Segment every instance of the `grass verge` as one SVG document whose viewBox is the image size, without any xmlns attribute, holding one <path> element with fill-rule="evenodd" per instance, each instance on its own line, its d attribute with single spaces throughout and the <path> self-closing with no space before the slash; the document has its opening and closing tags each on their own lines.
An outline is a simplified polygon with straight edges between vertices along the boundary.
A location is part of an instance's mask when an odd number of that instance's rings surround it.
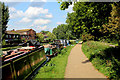
<svg viewBox="0 0 120 80">
<path fill-rule="evenodd" d="M 116 79 L 120 78 L 120 49 L 119 47 L 115 48 L 114 47 L 110 47 L 109 44 L 108 44 L 101 42 L 90 41 L 83 43 L 82 48 L 82 50 L 84 53 L 89 59 L 95 67 L 97 69 L 106 76 L 110 79 L 114 79 L 112 78 Z"/>
<path fill-rule="evenodd" d="M 61 50 L 60 54 L 57 55 L 57 56 L 53 58 L 39 70 L 37 75 L 36 75 L 34 79 L 43 78 L 64 78 L 64 75 L 67 63 L 68 57 L 71 51 L 71 49 L 75 46 L 67 46 L 67 47 Z"/>
</svg>

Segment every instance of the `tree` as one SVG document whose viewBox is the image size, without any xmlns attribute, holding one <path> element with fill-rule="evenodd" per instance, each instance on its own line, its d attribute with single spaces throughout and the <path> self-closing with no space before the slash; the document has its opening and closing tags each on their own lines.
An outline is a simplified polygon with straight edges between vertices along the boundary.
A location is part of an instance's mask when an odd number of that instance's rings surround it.
<svg viewBox="0 0 120 80">
<path fill-rule="evenodd" d="M 56 37 L 58 40 L 58 29 L 56 28 L 54 28 L 52 32 Z"/>
<path fill-rule="evenodd" d="M 110 15 L 111 8 L 111 4 L 109 3 L 102 3 L 88 2 L 90 3 L 86 2 L 78 2 L 74 3 L 73 11 L 75 12 L 72 13 L 68 13 L 67 19 L 66 22 L 71 29 L 72 27 L 71 31 L 72 29 L 72 33 L 74 33 L 77 38 L 81 37 L 79 35 L 85 32 L 86 32 L 94 36 L 95 36 L 95 38 L 96 40 L 102 36 L 103 36 L 101 32 L 98 30 L 101 28 L 102 24 L 106 23 L 108 22 L 108 18 Z M 62 6 L 62 3 L 61 4 Z"/>
<path fill-rule="evenodd" d="M 46 34 L 50 31 L 41 31 L 41 33 Z"/>
<path fill-rule="evenodd" d="M 0 1 L 0 36 L 2 36 L 2 13 L 1 14 L 2 10 L 2 3 Z M 1 44 L 2 40 L 2 37 L 0 39 L 0 47 L 2 46 L 2 42 Z"/>
<path fill-rule="evenodd" d="M 58 25 L 56 29 L 55 27 L 52 32 L 54 33 L 52 34 L 55 34 L 58 40 L 59 39 L 73 39 L 75 37 L 72 35 L 72 31 L 71 31 L 69 26 L 65 24 L 60 24 L 62 25 Z"/>
<path fill-rule="evenodd" d="M 65 33 L 64 26 L 66 25 L 62 24 L 60 25 L 58 25 L 57 28 L 53 29 L 53 33 L 56 35 L 57 39 L 64 39 L 65 37 Z"/>
<path fill-rule="evenodd" d="M 40 43 L 41 42 L 44 40 L 44 35 L 42 33 L 37 33 L 36 36 L 37 34 L 37 39 Z"/>
<path fill-rule="evenodd" d="M 120 44 L 120 3 L 114 3 L 113 2 L 112 7 L 111 17 L 109 17 L 109 21 L 108 24 L 104 24 L 102 29 L 100 31 L 102 32 L 108 37 L 112 39 L 114 39 L 115 38 L 118 42 L 119 46 Z"/>
<path fill-rule="evenodd" d="M 65 10 L 66 9 L 71 5 L 77 2 L 77 0 L 68 0 L 62 1 L 64 0 L 59 0 L 58 3 L 61 3 L 60 8 L 61 10 Z"/>
<path fill-rule="evenodd" d="M 56 37 L 53 33 L 49 32 L 47 34 L 48 38 L 46 39 L 53 41 L 55 38 L 56 40 Z"/>
<path fill-rule="evenodd" d="M 2 29 L 2 42 L 5 42 L 5 32 L 7 28 L 7 24 L 9 20 L 9 11 L 7 6 L 5 6 L 5 4 L 0 2 L 0 13 L 1 11 L 0 18 L 0 22 L 1 26 L 0 24 L 0 29 Z M 4 43 L 3 45 L 5 45 Z"/>
<path fill-rule="evenodd" d="M 70 2 L 68 1 L 64 1 L 66 2 L 62 2 L 60 6 L 60 9 L 63 10 L 67 9 L 69 6 L 69 5 L 73 5 L 72 4 L 71 0 Z M 59 3 L 60 3 L 60 2 L 59 1 Z"/>
</svg>

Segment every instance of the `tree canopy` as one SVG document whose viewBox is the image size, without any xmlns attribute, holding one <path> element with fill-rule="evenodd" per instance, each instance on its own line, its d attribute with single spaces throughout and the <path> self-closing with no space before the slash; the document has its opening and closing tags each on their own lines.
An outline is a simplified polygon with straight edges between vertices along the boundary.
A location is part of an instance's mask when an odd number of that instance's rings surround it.
<svg viewBox="0 0 120 80">
<path fill-rule="evenodd" d="M 41 42 L 44 40 L 44 35 L 40 33 L 35 34 L 37 35 L 37 39 L 40 43 Z"/>
<path fill-rule="evenodd" d="M 62 25 L 58 25 L 57 28 L 54 28 L 52 33 L 56 35 L 57 39 L 73 39 L 74 38 L 71 30 L 69 26 L 65 24 L 60 24 Z"/>
<path fill-rule="evenodd" d="M 2 41 L 4 40 L 5 36 L 5 32 L 7 28 L 7 24 L 9 20 L 9 11 L 7 6 L 5 6 L 5 4 L 0 2 L 0 13 L 1 11 L 0 16 L 0 25 L 1 23 L 0 28 L 2 31 Z M 5 41 L 3 42 L 2 43 L 6 42 Z M 4 45 L 5 44 L 3 44 L 3 45 Z"/>
<path fill-rule="evenodd" d="M 53 33 L 49 32 L 47 34 L 48 38 L 46 39 L 53 41 L 55 38 L 56 40 L 56 37 Z"/>
<path fill-rule="evenodd" d="M 109 3 L 96 3 L 92 2 L 88 3 L 84 2 L 78 2 L 74 4 L 73 11 L 75 12 L 71 13 L 68 13 L 67 19 L 66 22 L 69 26 L 70 27 L 72 28 L 72 32 L 75 33 L 75 34 L 77 38 L 81 37 L 79 35 L 85 32 L 92 34 L 94 36 L 95 36 L 96 39 L 100 37 L 101 36 L 99 30 L 101 28 L 102 24 L 106 23 L 108 22 L 108 18 L 110 15 L 111 8 L 111 4 Z"/>
<path fill-rule="evenodd" d="M 46 34 L 50 31 L 46 31 L 42 30 L 41 33 Z"/>
<path fill-rule="evenodd" d="M 112 8 L 111 17 L 109 17 L 109 22 L 107 24 L 103 24 L 103 28 L 101 29 L 99 30 L 104 33 L 105 36 L 107 36 L 107 38 L 112 38 L 113 40 L 113 38 L 117 40 L 120 46 L 120 3 L 114 3 L 113 5 L 112 3 Z"/>
<path fill-rule="evenodd" d="M 103 38 L 105 38 L 113 40 L 113 38 L 117 40 L 120 45 L 120 22 L 119 24 L 120 20 L 120 3 L 118 2 L 110 2 L 112 3 L 108 2 L 107 3 L 103 2 L 78 2 L 71 0 L 73 2 L 67 1 L 63 2 L 59 2 L 61 3 L 60 8 L 62 10 L 68 9 L 69 5 L 74 5 L 73 10 L 73 12 L 67 14 L 67 18 L 66 23 L 68 24 L 69 28 L 71 28 L 72 33 L 76 34 L 75 35 L 75 37 L 79 38 L 80 36 L 84 37 L 86 33 L 88 38 L 89 35 L 94 36 L 94 40 L 99 40 Z M 92 0 L 87 0 L 90 1 Z M 83 36 L 81 35 L 84 34 Z"/>
</svg>

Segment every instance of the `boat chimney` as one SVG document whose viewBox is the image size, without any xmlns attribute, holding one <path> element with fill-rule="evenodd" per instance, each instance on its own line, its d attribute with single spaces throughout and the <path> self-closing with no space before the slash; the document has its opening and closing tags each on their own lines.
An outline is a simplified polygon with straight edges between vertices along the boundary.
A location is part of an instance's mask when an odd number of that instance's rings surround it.
<svg viewBox="0 0 120 80">
<path fill-rule="evenodd" d="M 29 43 L 27 43 L 27 47 L 29 47 Z"/>
</svg>

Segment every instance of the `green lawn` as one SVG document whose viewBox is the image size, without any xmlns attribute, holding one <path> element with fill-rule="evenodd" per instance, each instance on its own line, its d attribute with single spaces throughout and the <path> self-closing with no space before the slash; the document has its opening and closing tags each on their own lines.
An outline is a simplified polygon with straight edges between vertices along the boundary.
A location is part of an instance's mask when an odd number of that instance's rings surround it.
<svg viewBox="0 0 120 80">
<path fill-rule="evenodd" d="M 97 69 L 102 73 L 109 78 L 120 78 L 120 49 L 118 46 L 117 48 L 111 47 L 110 48 L 109 43 L 97 42 L 93 41 L 89 41 L 84 43 L 83 42 L 82 49 L 82 50 L 84 53 L 89 59 L 95 67 Z"/>
<path fill-rule="evenodd" d="M 43 78 L 64 78 L 64 75 L 67 63 L 68 57 L 71 51 L 71 49 L 75 46 L 67 46 L 66 48 L 62 49 L 63 50 L 59 53 L 61 54 L 57 54 L 59 55 L 53 58 L 45 65 L 40 69 L 38 74 L 36 75 L 34 79 Z"/>
</svg>

